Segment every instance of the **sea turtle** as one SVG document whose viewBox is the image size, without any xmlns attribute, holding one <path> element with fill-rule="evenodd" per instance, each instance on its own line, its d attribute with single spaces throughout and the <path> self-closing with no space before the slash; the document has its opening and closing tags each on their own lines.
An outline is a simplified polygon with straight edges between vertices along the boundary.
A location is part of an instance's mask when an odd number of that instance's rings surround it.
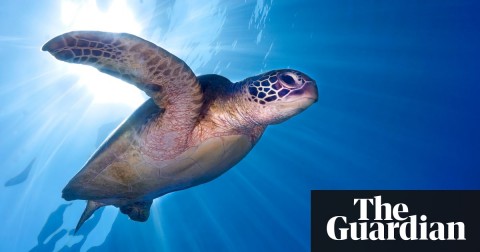
<svg viewBox="0 0 480 252">
<path fill-rule="evenodd" d="M 112 205 L 135 221 L 147 221 L 153 199 L 171 192 L 184 189 L 207 182 L 221 175 L 241 160 L 254 146 L 268 125 L 279 123 L 299 113 L 317 101 L 318 94 L 316 82 L 305 74 L 291 69 L 275 70 L 234 83 L 221 75 L 210 74 L 197 77 L 184 62 L 167 51 L 146 40 L 130 34 L 93 31 L 75 31 L 58 36 L 47 42 L 42 49 L 62 61 L 93 66 L 102 72 L 119 78 L 143 90 L 150 98 L 142 105 L 111 134 L 63 190 L 63 198 L 68 201 L 80 199 L 89 201 L 79 221 L 75 231 L 101 206 Z"/>
</svg>

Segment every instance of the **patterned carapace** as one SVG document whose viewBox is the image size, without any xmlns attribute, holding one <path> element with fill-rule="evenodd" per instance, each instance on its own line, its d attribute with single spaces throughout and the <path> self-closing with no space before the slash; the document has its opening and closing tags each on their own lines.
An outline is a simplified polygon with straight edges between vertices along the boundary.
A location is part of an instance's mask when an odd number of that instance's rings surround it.
<svg viewBox="0 0 480 252">
<path fill-rule="evenodd" d="M 305 84 L 305 83 L 309 81 L 308 79 L 304 78 L 300 72 L 288 69 L 284 70 L 276 70 L 268 72 L 258 77 L 247 80 L 248 82 L 248 91 L 251 96 L 247 100 L 252 101 L 259 103 L 263 105 L 269 102 L 280 100 L 287 95 L 292 92 L 300 91 Z"/>
</svg>

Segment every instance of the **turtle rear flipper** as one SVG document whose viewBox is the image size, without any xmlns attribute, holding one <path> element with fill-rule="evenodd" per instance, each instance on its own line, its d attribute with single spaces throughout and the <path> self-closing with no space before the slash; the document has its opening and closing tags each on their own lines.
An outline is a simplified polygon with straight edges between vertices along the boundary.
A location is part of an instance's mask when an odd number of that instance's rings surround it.
<svg viewBox="0 0 480 252">
<path fill-rule="evenodd" d="M 127 214 L 130 218 L 131 219 L 135 221 L 144 222 L 149 218 L 150 209 L 152 202 L 152 200 L 148 201 L 145 201 L 137 202 L 127 205 L 120 207 L 120 211 L 124 214 Z"/>
<path fill-rule="evenodd" d="M 77 233 L 77 232 L 86 220 L 89 219 L 94 212 L 101 207 L 105 206 L 105 204 L 91 200 L 87 200 L 87 205 L 77 225 L 75 229 L 75 233 Z"/>
</svg>

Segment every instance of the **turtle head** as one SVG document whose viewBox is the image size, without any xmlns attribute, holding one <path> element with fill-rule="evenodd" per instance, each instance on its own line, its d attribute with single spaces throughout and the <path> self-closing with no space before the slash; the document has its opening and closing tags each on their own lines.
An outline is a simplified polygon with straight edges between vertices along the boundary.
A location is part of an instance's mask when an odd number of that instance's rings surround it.
<svg viewBox="0 0 480 252">
<path fill-rule="evenodd" d="M 282 122 L 295 115 L 301 112 L 318 100 L 318 90 L 315 81 L 302 72 L 290 69 L 284 69 L 271 71 L 257 76 L 246 79 L 244 85 L 246 98 L 244 98 L 249 116 L 255 121 L 262 124 L 274 124 Z"/>
</svg>

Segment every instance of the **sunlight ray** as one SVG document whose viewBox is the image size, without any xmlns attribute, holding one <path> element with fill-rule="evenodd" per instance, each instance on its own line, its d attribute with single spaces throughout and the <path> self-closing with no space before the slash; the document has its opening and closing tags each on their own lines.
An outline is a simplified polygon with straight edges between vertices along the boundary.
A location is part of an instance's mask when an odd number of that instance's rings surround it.
<svg viewBox="0 0 480 252">
<path fill-rule="evenodd" d="M 101 10 L 95 0 L 80 1 L 63 0 L 61 10 L 61 19 L 67 30 L 97 30 L 113 32 L 127 32 L 136 35 L 141 35 L 142 29 L 141 24 L 130 7 L 127 1 L 121 0 L 109 5 L 105 10 Z M 90 67 L 71 64 L 67 66 L 68 73 L 79 77 L 77 84 L 87 87 L 89 92 L 94 98 L 93 103 L 123 103 L 133 107 L 137 107 L 147 98 L 142 92 L 133 86 L 126 83 L 118 79 L 104 74 Z"/>
</svg>

